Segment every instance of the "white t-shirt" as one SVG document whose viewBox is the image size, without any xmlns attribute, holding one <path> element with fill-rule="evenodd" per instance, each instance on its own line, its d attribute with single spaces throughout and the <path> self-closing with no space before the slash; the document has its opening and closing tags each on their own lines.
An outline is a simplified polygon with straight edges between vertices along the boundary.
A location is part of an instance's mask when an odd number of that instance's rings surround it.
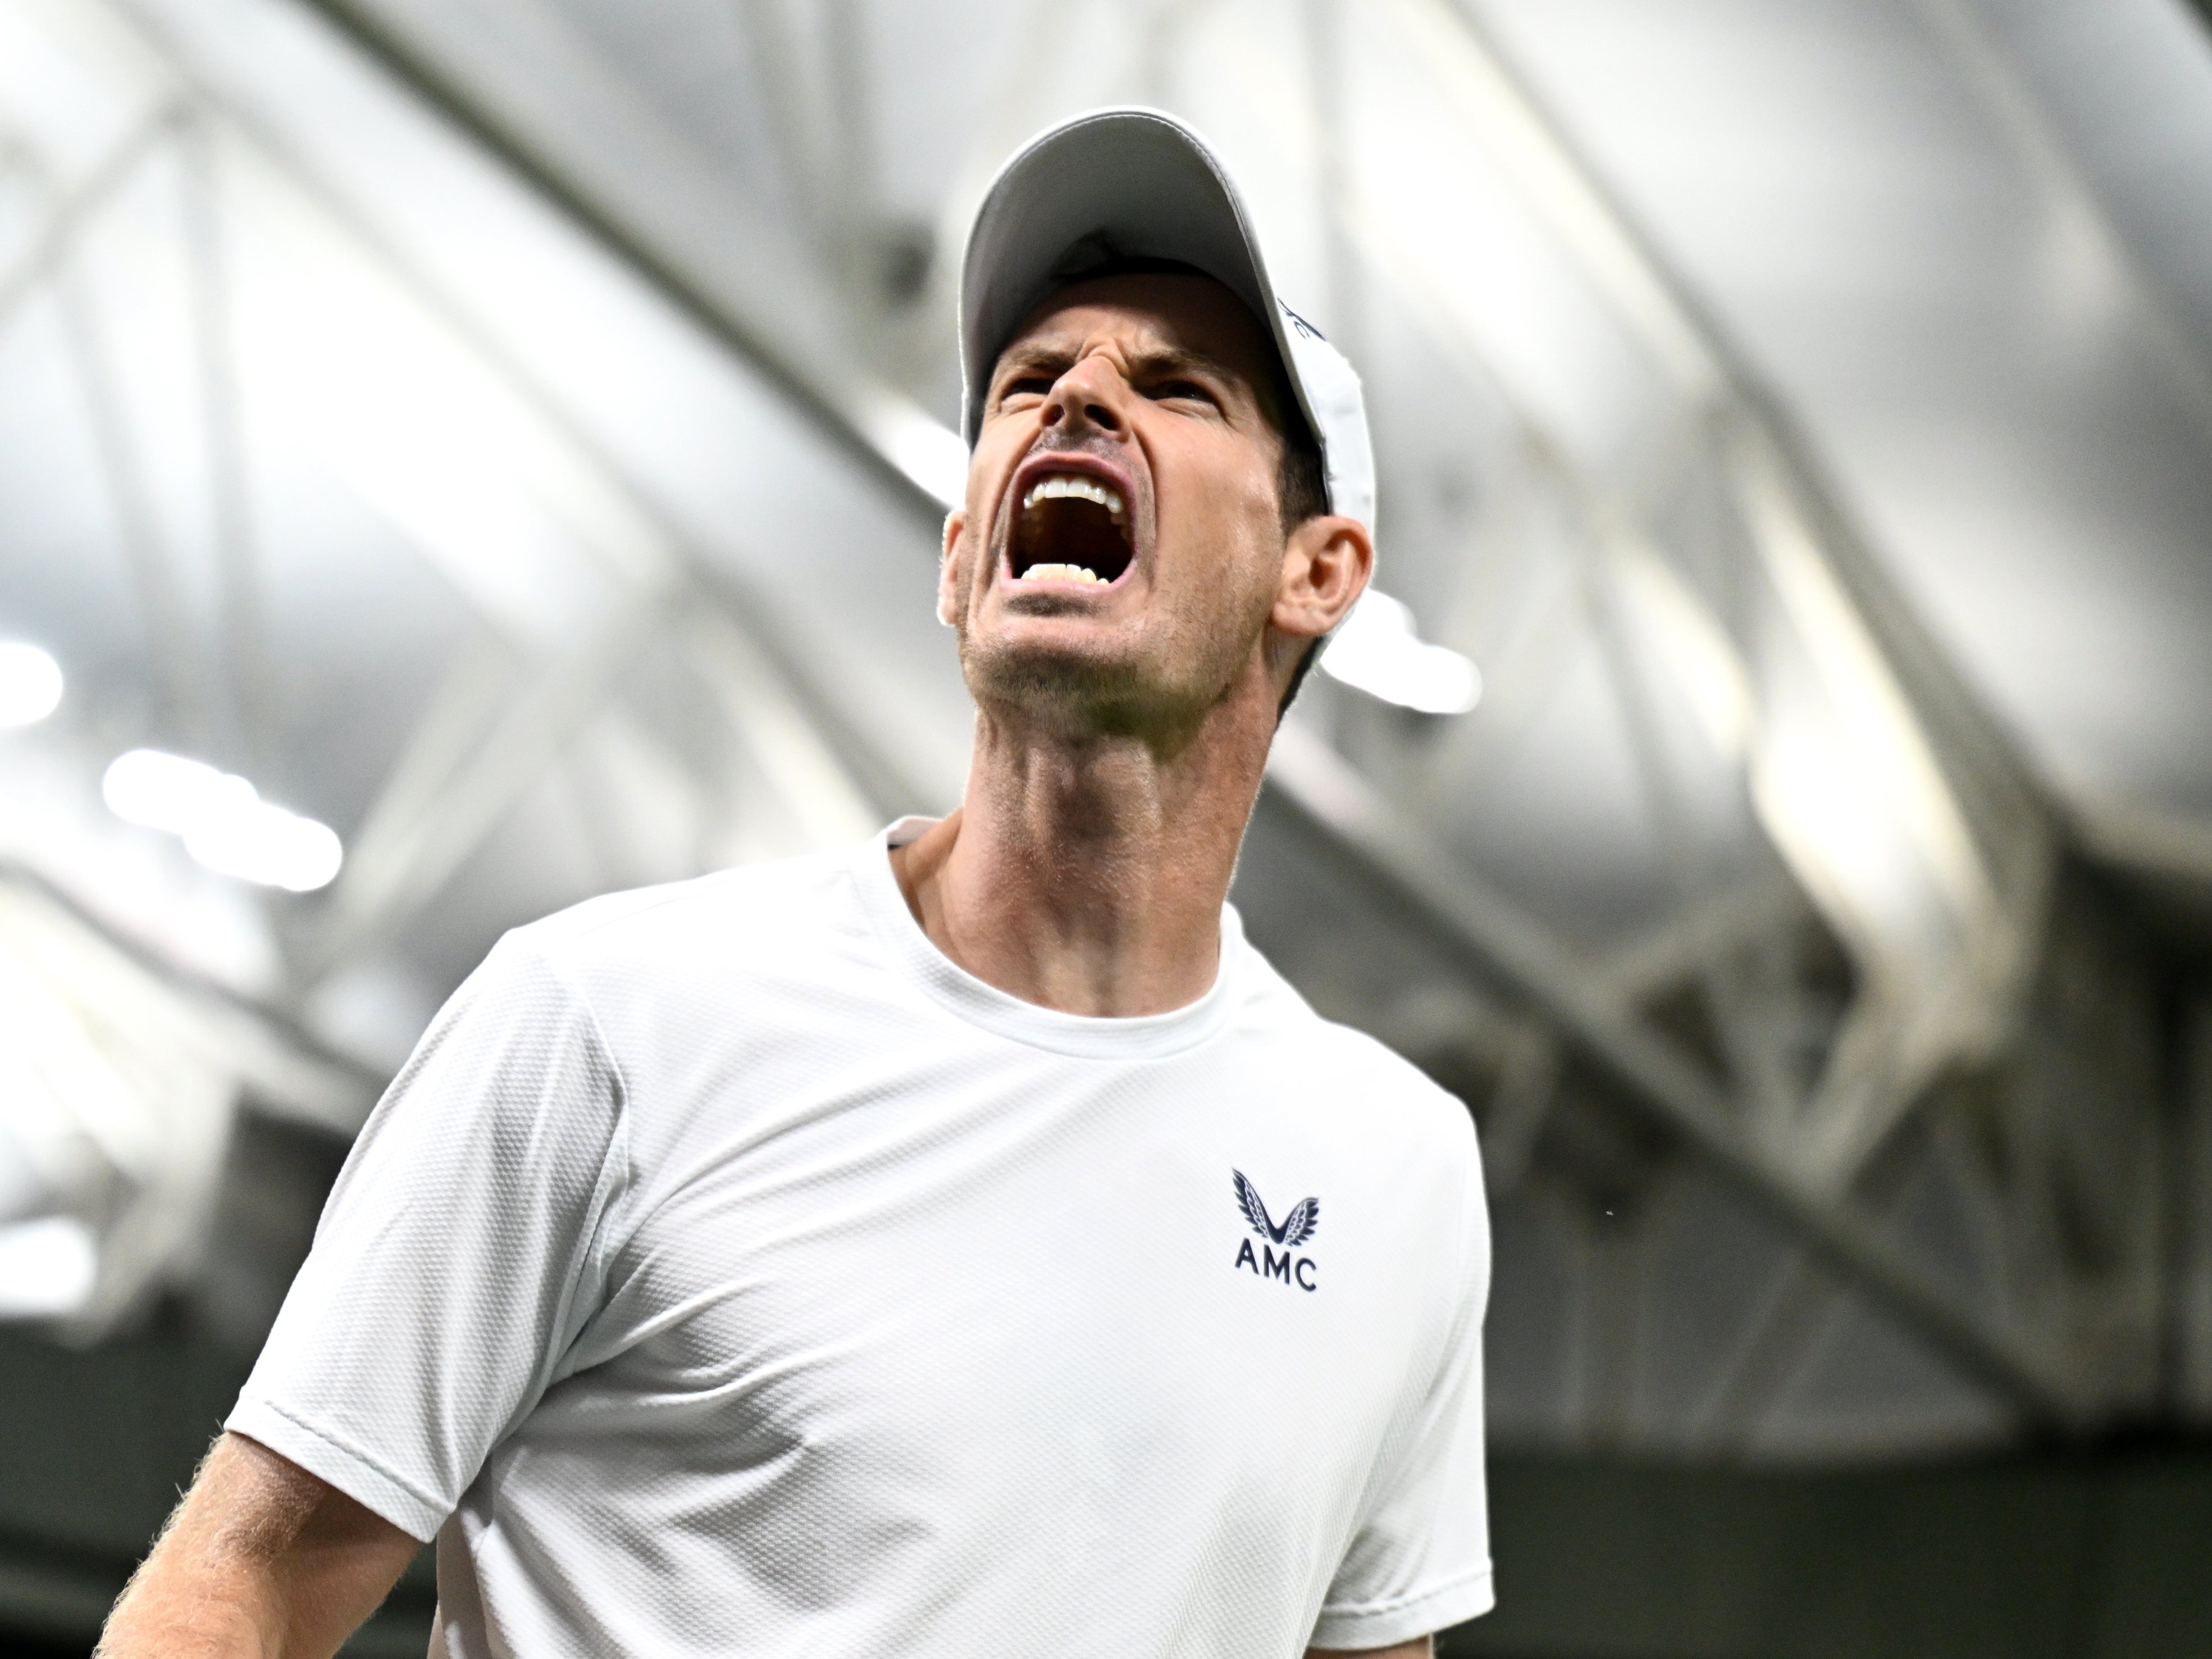
<svg viewBox="0 0 2212 1659">
<path fill-rule="evenodd" d="M 488 1656 L 1193 1656 L 1285 1659 L 1307 1646 L 1387 1646 L 1490 1607 L 1480 1342 L 1489 1243 L 1474 1137 L 1465 1109 L 1374 1041 L 1320 1019 L 1248 945 L 1226 908 L 1218 981 L 1199 1003 L 1155 1018 L 1081 1018 L 1022 1002 L 967 975 L 935 950 L 906 908 L 880 837 L 858 849 L 595 900 L 507 936 L 453 999 L 363 1130 L 229 1427 L 270 1447 L 439 1549 L 438 1653 Z"/>
</svg>

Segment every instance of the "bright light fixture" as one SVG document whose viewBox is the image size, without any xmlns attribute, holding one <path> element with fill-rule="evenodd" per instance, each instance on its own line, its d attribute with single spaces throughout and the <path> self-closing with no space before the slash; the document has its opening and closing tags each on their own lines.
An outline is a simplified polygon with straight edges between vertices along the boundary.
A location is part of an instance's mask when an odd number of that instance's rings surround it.
<svg viewBox="0 0 2212 1659">
<path fill-rule="evenodd" d="M 98 1275 L 98 1254 L 92 1231 L 87 1224 L 73 1216 L 55 1216 L 0 1226 L 0 1319 L 62 1318 L 78 1313 L 91 1297 Z"/>
<path fill-rule="evenodd" d="M 1474 708 L 1480 695 L 1481 679 L 1475 664 L 1458 651 L 1419 640 L 1409 607 L 1389 596 L 1370 588 L 1358 602 L 1322 655 L 1321 666 L 1337 679 L 1387 702 L 1431 714 L 1458 714 Z"/>
<path fill-rule="evenodd" d="M 64 678 L 55 658 L 37 646 L 21 642 L 0 642 L 0 727 L 22 726 L 40 721 L 53 712 L 63 695 Z"/>
<path fill-rule="evenodd" d="M 128 821 L 178 835 L 195 860 L 210 870 L 254 883 L 301 893 L 325 886 L 337 874 L 343 856 L 338 837 L 327 826 L 261 799 L 251 782 L 200 762 L 143 748 L 127 752 L 112 763 L 103 779 L 103 796 L 112 811 Z"/>
<path fill-rule="evenodd" d="M 890 463 L 933 499 L 948 507 L 957 506 L 964 497 L 969 460 L 969 447 L 961 434 L 937 420 L 917 404 L 894 394 L 882 393 L 866 399 L 860 409 L 860 422 L 867 435 Z"/>
</svg>

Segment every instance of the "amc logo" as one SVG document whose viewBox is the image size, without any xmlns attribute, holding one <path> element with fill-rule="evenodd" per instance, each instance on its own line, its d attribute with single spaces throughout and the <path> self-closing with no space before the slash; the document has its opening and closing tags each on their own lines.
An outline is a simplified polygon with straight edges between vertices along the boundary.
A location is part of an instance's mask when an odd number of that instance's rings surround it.
<svg viewBox="0 0 2212 1659">
<path fill-rule="evenodd" d="M 1242 1240 L 1235 1265 L 1239 1270 L 1249 1267 L 1257 1275 L 1278 1279 L 1287 1284 L 1294 1283 L 1304 1291 L 1312 1291 L 1317 1289 L 1317 1265 L 1311 1258 L 1279 1253 L 1270 1244 L 1263 1245 L 1261 1253 L 1255 1256 L 1250 1239 Z"/>
<path fill-rule="evenodd" d="M 1292 1206 L 1280 1224 L 1274 1223 L 1252 1182 L 1239 1170 L 1231 1170 L 1238 1206 L 1254 1234 L 1263 1241 L 1261 1252 L 1255 1254 L 1251 1238 L 1242 1239 L 1234 1266 L 1238 1271 L 1249 1267 L 1255 1276 L 1275 1279 L 1310 1292 L 1317 1290 L 1317 1264 L 1310 1258 L 1296 1255 L 1297 1248 L 1311 1238 L 1318 1228 L 1318 1198 L 1306 1196 Z"/>
</svg>

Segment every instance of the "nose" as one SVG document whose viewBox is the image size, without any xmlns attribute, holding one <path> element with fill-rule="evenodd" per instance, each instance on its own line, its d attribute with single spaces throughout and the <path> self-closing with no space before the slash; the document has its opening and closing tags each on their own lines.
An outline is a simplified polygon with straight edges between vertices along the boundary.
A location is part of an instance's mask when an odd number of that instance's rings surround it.
<svg viewBox="0 0 2212 1659">
<path fill-rule="evenodd" d="M 1096 351 L 1079 358 L 1058 378 L 1041 412 L 1045 428 L 1071 436 L 1088 428 L 1117 436 L 1123 432 L 1127 421 L 1118 404 L 1127 388 L 1118 373 Z"/>
</svg>

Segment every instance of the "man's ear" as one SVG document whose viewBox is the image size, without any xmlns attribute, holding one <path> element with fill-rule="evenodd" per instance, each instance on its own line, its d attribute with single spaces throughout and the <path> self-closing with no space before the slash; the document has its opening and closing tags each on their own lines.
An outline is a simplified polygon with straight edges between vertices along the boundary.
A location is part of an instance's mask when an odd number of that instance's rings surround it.
<svg viewBox="0 0 2212 1659">
<path fill-rule="evenodd" d="M 1375 557 L 1371 538 L 1364 524 L 1342 515 L 1325 515 L 1310 519 L 1293 531 L 1285 546 L 1278 592 L 1269 621 L 1278 631 L 1297 639 L 1319 639 L 1338 623 L 1365 589 L 1371 576 Z"/>
<path fill-rule="evenodd" d="M 956 507 L 946 514 L 943 527 L 937 610 L 937 617 L 941 624 L 949 627 L 956 625 L 961 568 L 956 553 L 965 526 L 964 509 Z"/>
</svg>

